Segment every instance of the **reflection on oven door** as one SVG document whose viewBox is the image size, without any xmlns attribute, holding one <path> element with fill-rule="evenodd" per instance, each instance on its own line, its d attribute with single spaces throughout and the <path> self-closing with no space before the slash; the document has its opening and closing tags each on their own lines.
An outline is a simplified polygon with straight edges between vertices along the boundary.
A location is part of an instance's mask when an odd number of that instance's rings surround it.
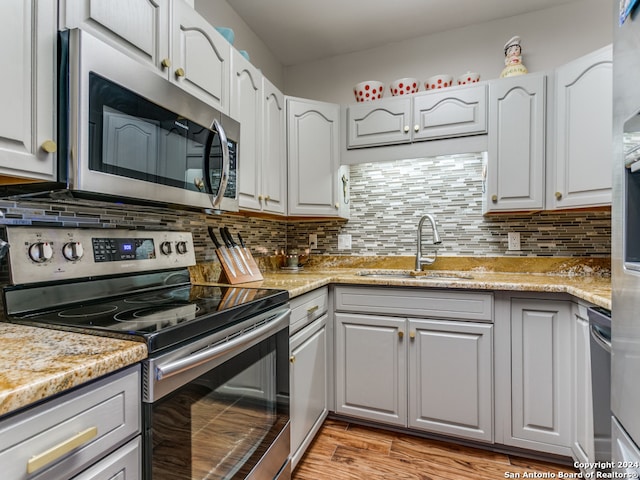
<svg viewBox="0 0 640 480">
<path fill-rule="evenodd" d="M 278 396 L 275 372 L 276 353 L 259 344 L 245 352 L 163 398 L 152 405 L 152 480 L 181 480 L 228 479 L 245 478 L 262 457 L 288 421 L 288 414 L 282 415 L 278 406 Z"/>
</svg>

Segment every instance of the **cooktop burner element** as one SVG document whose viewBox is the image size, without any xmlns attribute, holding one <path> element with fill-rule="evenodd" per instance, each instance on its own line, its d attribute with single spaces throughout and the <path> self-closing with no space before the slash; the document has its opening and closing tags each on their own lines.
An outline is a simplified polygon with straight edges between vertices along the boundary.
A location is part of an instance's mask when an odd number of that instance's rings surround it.
<svg viewBox="0 0 640 480">
<path fill-rule="evenodd" d="M 11 247 L 9 259 L 14 285 L 4 288 L 6 313 L 10 321 L 108 336 L 124 337 L 146 342 L 150 354 L 224 328 L 287 302 L 288 292 L 281 290 L 219 286 L 190 285 L 187 266 L 195 264 L 191 234 L 183 232 L 158 232 L 119 230 L 45 229 L 19 226 L 6 226 Z M 71 242 L 84 254 L 71 262 L 64 256 L 65 246 Z M 160 246 L 164 242 L 181 242 L 183 248 L 166 249 L 167 255 Z M 109 252 L 109 262 L 104 259 L 104 244 L 115 247 Z M 46 255 L 40 255 L 37 245 L 47 243 Z M 144 252 L 137 258 L 136 245 L 144 246 Z M 77 245 L 95 246 L 92 256 L 91 248 L 79 249 Z M 34 308 L 33 298 L 43 299 Z M 94 276 L 96 271 L 105 274 L 99 277 Z M 118 255 L 118 247 L 126 253 Z M 33 260 L 34 248 L 38 255 Z M 99 266 L 94 263 L 97 255 Z"/>
</svg>

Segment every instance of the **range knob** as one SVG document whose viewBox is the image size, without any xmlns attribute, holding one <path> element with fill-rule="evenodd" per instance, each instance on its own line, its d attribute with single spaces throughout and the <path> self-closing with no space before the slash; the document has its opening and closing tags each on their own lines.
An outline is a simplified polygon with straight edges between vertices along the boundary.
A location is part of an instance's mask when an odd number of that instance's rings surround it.
<svg viewBox="0 0 640 480">
<path fill-rule="evenodd" d="M 82 244 L 79 242 L 67 242 L 63 247 L 62 251 L 63 255 L 66 259 L 70 261 L 74 261 L 78 260 L 83 257 L 84 252 Z"/>
<path fill-rule="evenodd" d="M 176 250 L 178 254 L 183 254 L 187 253 L 187 242 L 185 241 L 178 241 L 176 244 Z"/>
<path fill-rule="evenodd" d="M 163 241 L 160 245 L 160 250 L 163 255 L 170 255 L 172 252 L 172 247 L 171 242 L 167 241 Z"/>
<path fill-rule="evenodd" d="M 53 255 L 53 250 L 49 242 L 38 242 L 30 245 L 28 250 L 28 254 L 31 260 L 37 263 L 43 263 L 51 259 Z"/>
</svg>

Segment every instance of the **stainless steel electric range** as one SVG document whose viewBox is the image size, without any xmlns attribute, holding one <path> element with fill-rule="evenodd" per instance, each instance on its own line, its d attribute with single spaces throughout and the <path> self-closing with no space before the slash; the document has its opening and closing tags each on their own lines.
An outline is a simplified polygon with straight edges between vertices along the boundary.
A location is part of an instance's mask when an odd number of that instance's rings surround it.
<svg viewBox="0 0 640 480">
<path fill-rule="evenodd" d="M 288 330 L 290 311 L 287 291 L 259 288 L 191 285 L 188 268 L 196 263 L 191 233 L 186 232 L 113 229 L 49 228 L 6 226 L 11 283 L 3 289 L 6 316 L 13 322 L 141 341 L 147 345 L 149 358 L 143 362 L 143 475 L 145 479 L 290 479 L 289 450 L 289 387 Z"/>
</svg>

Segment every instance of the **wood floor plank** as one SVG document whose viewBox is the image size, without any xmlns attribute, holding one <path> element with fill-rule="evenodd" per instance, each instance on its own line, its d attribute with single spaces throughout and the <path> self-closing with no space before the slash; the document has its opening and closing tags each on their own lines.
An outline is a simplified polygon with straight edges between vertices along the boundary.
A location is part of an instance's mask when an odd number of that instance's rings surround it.
<svg viewBox="0 0 640 480">
<path fill-rule="evenodd" d="M 504 454 L 442 441 L 410 436 L 403 436 L 392 443 L 392 451 L 412 450 L 411 454 L 417 456 L 426 455 L 431 457 L 436 456 L 470 459 L 476 459 L 509 465 L 510 461 L 508 456 Z"/>
<path fill-rule="evenodd" d="M 521 458 L 431 439 L 333 420 L 327 420 L 292 474 L 292 480 L 357 480 L 493 480 L 506 477 L 510 474 L 519 474 L 522 479 L 525 473 L 541 472 L 545 473 L 574 472 L 570 467 Z"/>
<path fill-rule="evenodd" d="M 545 462 L 533 459 L 516 456 L 510 456 L 509 460 L 512 465 L 518 466 L 534 470 L 546 470 L 550 468 L 554 468 L 554 471 L 570 472 L 571 473 L 578 471 L 570 466 L 548 462 Z"/>
</svg>

